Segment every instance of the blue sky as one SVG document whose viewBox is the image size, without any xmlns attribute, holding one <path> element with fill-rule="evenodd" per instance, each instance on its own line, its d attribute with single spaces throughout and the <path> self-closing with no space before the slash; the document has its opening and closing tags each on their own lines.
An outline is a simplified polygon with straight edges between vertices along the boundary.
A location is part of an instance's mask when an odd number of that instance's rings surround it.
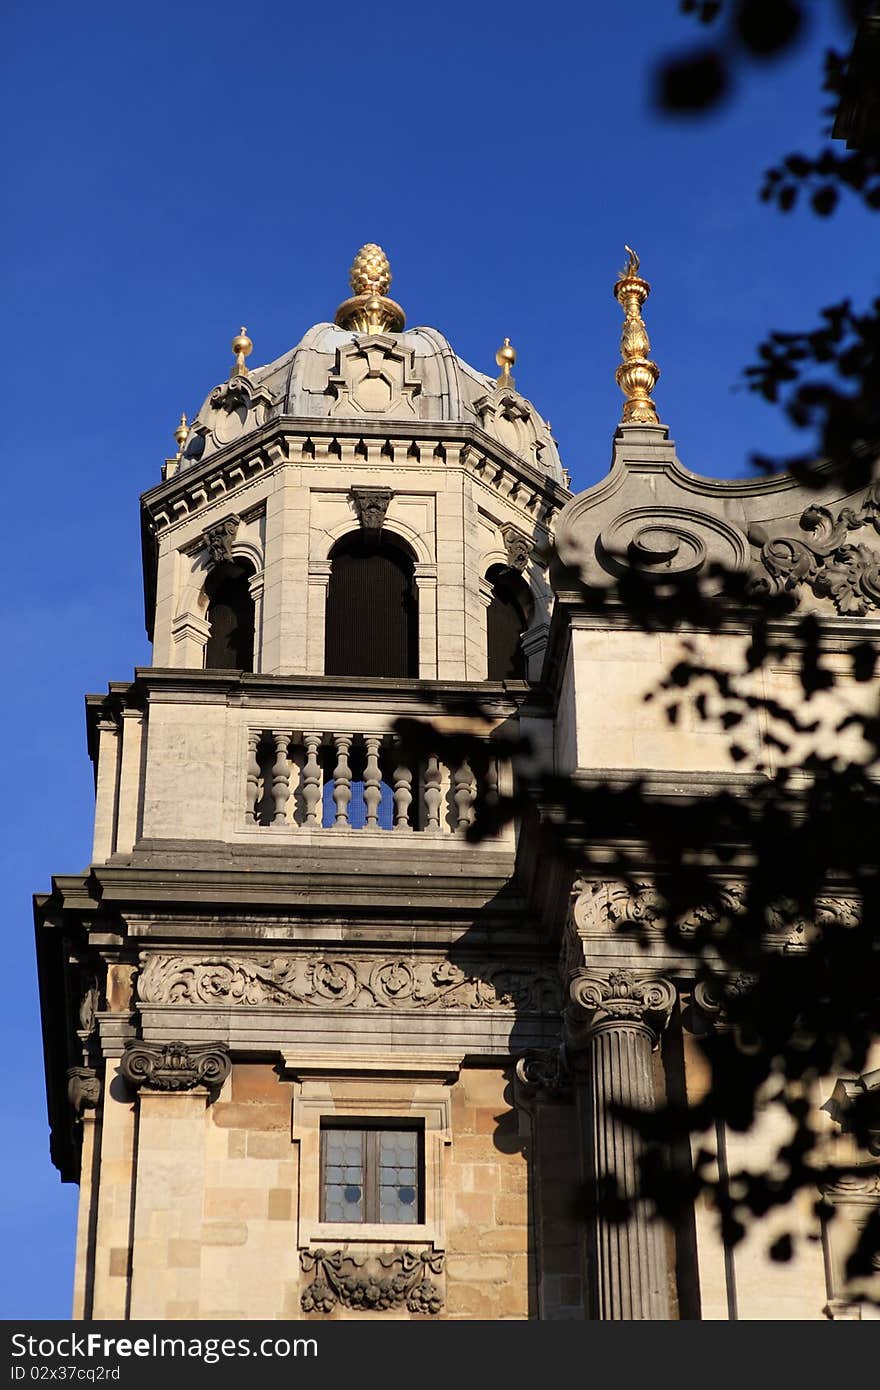
<svg viewBox="0 0 880 1390">
<path fill-rule="evenodd" d="M 439 326 L 464 358 L 490 372 L 503 335 L 518 348 L 517 385 L 551 421 L 576 489 L 604 476 L 621 399 L 614 381 L 621 316 L 610 290 L 628 240 L 655 288 L 645 313 L 662 376 L 655 397 L 688 468 L 717 476 L 743 475 L 751 449 L 784 450 L 791 442 L 773 411 L 735 386 L 768 327 L 809 327 L 819 306 L 851 293 L 860 303 L 877 292 L 877 222 L 852 203 L 824 223 L 803 211 L 784 217 L 757 202 L 761 171 L 780 156 L 817 142 L 821 37 L 830 35 L 829 5 L 817 0 L 811 41 L 780 65 L 743 72 L 736 98 L 719 116 L 689 124 L 660 118 L 650 107 L 650 73 L 657 56 L 698 36 L 672 0 L 488 6 L 403 4 L 308 6 L 197 0 L 33 4 L 10 0 L 5 17 L 4 106 L 16 133 L 5 141 L 8 285 L 4 315 L 7 571 L 2 618 L 12 665 L 3 689 L 5 941 L 3 1143 L 0 1317 L 69 1317 L 76 1189 L 61 1186 L 48 1158 L 29 894 L 88 863 L 93 784 L 85 749 L 82 696 L 150 661 L 142 614 L 137 495 L 156 482 L 181 410 L 191 413 L 230 367 L 229 339 L 244 322 L 256 344 L 250 365 L 273 360 L 347 296 L 346 274 L 357 246 L 371 239 L 386 247 L 408 321 Z"/>
</svg>

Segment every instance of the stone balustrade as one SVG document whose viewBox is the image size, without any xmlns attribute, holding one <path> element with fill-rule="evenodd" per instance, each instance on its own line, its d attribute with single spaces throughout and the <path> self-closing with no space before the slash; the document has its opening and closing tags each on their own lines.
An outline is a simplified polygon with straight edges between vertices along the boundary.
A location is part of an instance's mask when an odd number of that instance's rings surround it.
<svg viewBox="0 0 880 1390">
<path fill-rule="evenodd" d="M 245 824 L 259 827 L 380 831 L 441 836 L 464 832 L 473 819 L 478 789 L 490 796 L 498 792 L 499 770 L 496 761 L 490 758 L 481 780 L 467 763 L 449 767 L 436 754 L 414 763 L 392 734 L 249 728 L 248 733 L 246 784 L 243 803 Z"/>
</svg>

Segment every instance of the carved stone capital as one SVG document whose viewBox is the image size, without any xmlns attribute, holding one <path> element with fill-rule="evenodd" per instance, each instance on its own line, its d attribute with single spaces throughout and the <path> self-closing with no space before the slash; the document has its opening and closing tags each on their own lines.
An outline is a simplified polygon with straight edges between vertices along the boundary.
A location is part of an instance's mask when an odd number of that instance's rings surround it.
<svg viewBox="0 0 880 1390">
<path fill-rule="evenodd" d="M 361 526 L 362 530 L 369 533 L 378 534 L 384 523 L 388 508 L 394 494 L 389 487 L 367 487 L 353 486 L 350 491 L 350 496 Z"/>
<path fill-rule="evenodd" d="M 206 528 L 203 532 L 203 540 L 208 551 L 210 567 L 234 560 L 232 547 L 241 519 L 236 515 L 231 515 Z"/>
<path fill-rule="evenodd" d="M 102 1083 L 94 1068 L 83 1066 L 74 1066 L 67 1070 L 69 1102 L 77 1117 L 81 1117 L 84 1110 L 96 1108 L 101 1098 Z"/>
<path fill-rule="evenodd" d="M 522 1054 L 516 1061 L 515 1072 L 517 1079 L 527 1093 L 544 1092 L 550 1096 L 559 1097 L 569 1094 L 571 1089 L 571 1073 L 565 1051 L 564 1045 L 556 1048 L 540 1049 L 532 1049 Z"/>
<path fill-rule="evenodd" d="M 702 981 L 695 985 L 692 998 L 694 1008 L 701 1022 L 710 1033 L 728 1033 L 734 1025 L 730 1012 L 730 1005 L 740 998 L 747 996 L 755 985 L 757 976 L 743 972 L 720 980 Z"/>
<path fill-rule="evenodd" d="M 144 1086 L 157 1090 L 172 1091 L 188 1090 L 202 1085 L 214 1091 L 219 1090 L 230 1073 L 231 1061 L 228 1049 L 222 1044 L 189 1045 L 179 1042 L 159 1043 L 131 1040 L 125 1046 L 120 1065 L 120 1071 L 130 1086 L 137 1088 Z"/>
<path fill-rule="evenodd" d="M 636 1027 L 649 1033 L 655 1045 L 670 1019 L 677 995 L 674 985 L 662 978 L 629 970 L 619 970 L 603 973 L 579 970 L 572 976 L 569 987 L 569 1004 L 566 1014 L 571 1043 L 583 1046 L 591 1033 L 611 1028 Z"/>
</svg>

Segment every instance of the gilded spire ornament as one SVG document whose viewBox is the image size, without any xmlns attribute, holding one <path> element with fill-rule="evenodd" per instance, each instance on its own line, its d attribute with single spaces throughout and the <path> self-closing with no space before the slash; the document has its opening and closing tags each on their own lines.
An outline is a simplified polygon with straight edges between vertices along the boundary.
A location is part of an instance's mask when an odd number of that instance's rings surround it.
<svg viewBox="0 0 880 1390">
<path fill-rule="evenodd" d="M 496 362 L 501 371 L 497 379 L 497 386 L 515 388 L 515 382 L 511 372 L 516 360 L 516 351 L 511 345 L 509 337 L 505 337 L 502 345 L 496 353 Z"/>
<path fill-rule="evenodd" d="M 246 328 L 242 326 L 238 334 L 233 339 L 231 345 L 236 361 L 230 376 L 249 376 L 249 371 L 245 359 L 253 350 L 252 340 L 248 337 Z"/>
<path fill-rule="evenodd" d="M 174 438 L 177 444 L 177 459 L 179 460 L 182 456 L 185 443 L 189 433 L 186 414 L 182 413 L 180 418 L 180 422 L 174 432 Z"/>
<path fill-rule="evenodd" d="M 339 306 L 334 320 L 341 328 L 359 332 L 401 332 L 406 324 L 403 308 L 387 295 L 392 278 L 389 260 L 381 247 L 370 242 L 359 249 L 351 268 L 349 282 L 354 295 Z"/>
<path fill-rule="evenodd" d="M 619 274 L 613 292 L 625 315 L 620 347 L 622 363 L 616 370 L 616 380 L 626 399 L 622 414 L 622 423 L 659 424 L 658 414 L 651 395 L 660 373 L 658 366 L 649 359 L 650 342 L 641 314 L 641 309 L 651 290 L 650 284 L 639 276 L 640 261 L 638 255 L 628 246 L 624 246 L 629 258 Z"/>
</svg>

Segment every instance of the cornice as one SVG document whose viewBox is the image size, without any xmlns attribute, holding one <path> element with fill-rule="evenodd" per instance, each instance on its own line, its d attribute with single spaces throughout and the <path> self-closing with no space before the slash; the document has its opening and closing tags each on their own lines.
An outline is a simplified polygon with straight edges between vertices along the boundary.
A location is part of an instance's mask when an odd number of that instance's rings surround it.
<svg viewBox="0 0 880 1390">
<path fill-rule="evenodd" d="M 332 462 L 332 456 L 320 458 L 313 446 L 318 442 L 332 446 L 334 441 L 366 444 L 366 457 L 358 461 L 387 468 L 389 462 L 405 465 L 409 447 L 414 443 L 434 444 L 436 454 L 445 444 L 470 445 L 474 455 L 466 455 L 459 466 L 479 470 L 480 464 L 489 459 L 506 472 L 516 475 L 524 490 L 531 490 L 557 510 L 573 497 L 570 490 L 524 460 L 476 425 L 447 422 L 413 421 L 400 428 L 402 422 L 385 420 L 308 418 L 283 416 L 276 418 L 197 465 L 185 469 L 141 494 L 143 510 L 156 522 L 166 513 L 169 519 L 156 527 L 163 530 L 177 519 L 173 512 L 188 516 L 269 469 L 294 458 L 298 441 L 303 455 L 297 462 L 322 467 Z M 375 459 L 370 459 L 370 444 L 376 445 Z M 399 447 L 401 459 L 393 457 Z M 409 467 L 419 467 L 410 460 Z"/>
<path fill-rule="evenodd" d="M 118 722 L 125 709 L 144 709 L 149 701 L 166 702 L 181 698 L 207 702 L 224 701 L 228 704 L 257 711 L 268 708 L 325 711 L 330 704 L 342 712 L 349 707 L 358 712 L 386 711 L 398 716 L 470 716 L 477 705 L 489 719 L 506 720 L 521 714 L 533 718 L 552 717 L 547 697 L 539 685 L 517 680 L 494 682 L 446 681 L 398 678 L 317 676 L 301 674 L 268 675 L 234 671 L 181 668 L 137 667 L 131 681 L 110 681 L 106 694 L 90 693 L 84 697 L 89 758 L 96 760 L 99 722 L 104 718 Z"/>
</svg>

